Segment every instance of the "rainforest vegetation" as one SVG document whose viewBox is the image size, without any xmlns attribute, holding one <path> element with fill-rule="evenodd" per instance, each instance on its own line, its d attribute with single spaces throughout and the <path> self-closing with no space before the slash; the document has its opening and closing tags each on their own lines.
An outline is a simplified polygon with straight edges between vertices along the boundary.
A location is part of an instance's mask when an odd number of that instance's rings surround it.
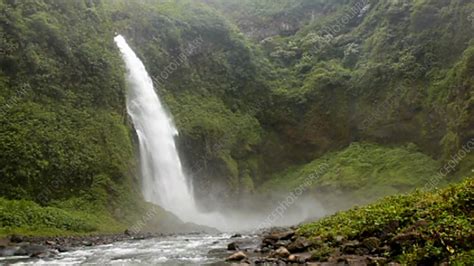
<svg viewBox="0 0 474 266">
<path fill-rule="evenodd" d="M 342 195 L 349 200 L 331 207 L 339 210 L 392 195 L 420 189 L 435 179 L 438 188 L 473 177 L 474 168 L 474 56 L 474 2 L 466 0 L 379 1 L 375 0 L 242 0 L 167 1 L 163 0 L 1 0 L 0 8 L 0 235 L 15 233 L 38 234 L 79 234 L 123 231 L 151 207 L 141 197 L 137 153 L 137 138 L 125 106 L 125 68 L 112 38 L 118 33 L 124 35 L 142 60 L 155 83 L 156 90 L 173 116 L 179 132 L 178 147 L 185 168 L 193 180 L 195 194 L 203 208 L 216 199 L 223 206 L 236 208 L 244 198 L 284 191 L 296 187 L 322 164 L 329 167 L 306 192 L 315 195 L 328 205 Z M 408 213 L 440 221 L 421 229 L 427 236 L 424 246 L 396 255 L 409 264 L 428 253 L 434 256 L 454 255 L 449 248 L 463 250 L 458 256 L 472 256 L 472 243 L 454 244 L 461 236 L 457 235 L 442 247 L 432 233 L 472 235 L 472 181 L 423 198 L 420 194 L 392 197 L 363 209 L 352 210 L 300 228 L 299 234 L 314 236 L 324 231 L 324 238 L 340 234 L 355 238 L 374 218 L 379 224 L 395 218 L 408 225 Z M 341 219 L 352 221 L 343 227 L 328 230 Z M 324 256 L 332 251 L 330 245 L 314 256 Z M 461 228 L 459 232 L 451 232 L 447 224 Z M 379 216 L 383 209 L 395 210 Z M 446 216 L 461 214 L 456 220 Z M 170 216 L 163 210 L 158 217 Z"/>
</svg>

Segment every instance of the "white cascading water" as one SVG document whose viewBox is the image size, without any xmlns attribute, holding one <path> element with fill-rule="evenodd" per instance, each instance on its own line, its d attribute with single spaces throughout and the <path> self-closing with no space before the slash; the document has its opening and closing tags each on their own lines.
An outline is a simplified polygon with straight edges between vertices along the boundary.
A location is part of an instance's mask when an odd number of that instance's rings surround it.
<svg viewBox="0 0 474 266">
<path fill-rule="evenodd" d="M 146 200 L 155 203 L 172 212 L 185 221 L 193 221 L 198 214 L 193 196 L 188 186 L 176 147 L 174 138 L 178 133 L 170 117 L 165 110 L 154 89 L 153 83 L 143 64 L 121 35 L 115 36 L 115 41 L 121 52 L 126 65 L 128 86 L 127 101 L 127 110 L 132 119 L 139 139 L 140 157 L 142 176 L 142 191 Z"/>
</svg>

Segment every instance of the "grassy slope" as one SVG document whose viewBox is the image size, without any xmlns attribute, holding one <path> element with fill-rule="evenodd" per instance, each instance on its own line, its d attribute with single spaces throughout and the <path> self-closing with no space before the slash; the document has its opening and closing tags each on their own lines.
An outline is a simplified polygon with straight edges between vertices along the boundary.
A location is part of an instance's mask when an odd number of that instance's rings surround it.
<svg viewBox="0 0 474 266">
<path fill-rule="evenodd" d="M 112 213 L 106 209 L 106 204 L 82 198 L 72 198 L 66 201 L 58 201 L 48 206 L 41 206 L 34 202 L 26 200 L 8 200 L 0 197 L 0 237 L 15 234 L 30 236 L 57 236 L 107 234 L 122 233 L 127 229 L 135 233 L 144 232 L 159 232 L 163 233 L 188 232 L 199 230 L 207 230 L 208 228 L 188 224 L 184 225 L 176 216 L 164 210 L 158 206 L 131 198 L 118 200 L 123 204 Z"/>
<path fill-rule="evenodd" d="M 440 166 L 438 162 L 417 150 L 415 144 L 397 147 L 388 147 L 367 143 L 354 143 L 347 148 L 337 152 L 329 153 L 305 165 L 288 169 L 276 175 L 262 185 L 261 189 L 265 191 L 272 191 L 282 189 L 293 189 L 301 184 L 314 173 L 321 173 L 315 180 L 309 190 L 331 202 L 339 197 L 350 199 L 350 204 L 357 203 L 366 203 L 375 199 L 385 196 L 408 191 L 414 188 L 423 186 L 429 178 L 435 176 Z M 319 171 L 323 165 L 327 166 L 323 172 Z"/>
<path fill-rule="evenodd" d="M 377 237 L 381 242 L 380 246 L 390 246 L 389 250 L 375 249 L 372 254 L 386 257 L 393 261 L 411 265 L 423 263 L 428 265 L 435 262 L 448 261 L 453 262 L 458 261 L 459 265 L 468 265 L 474 261 L 474 244 L 472 240 L 474 236 L 474 179 L 470 178 L 465 181 L 442 190 L 425 193 L 417 192 L 411 194 L 388 197 L 370 205 L 341 212 L 313 223 L 301 226 L 298 230 L 298 234 L 308 237 L 313 241 L 313 259 L 323 261 L 336 251 L 345 240 L 358 240 L 361 242 L 370 237 Z M 393 238 L 402 235 L 408 236 L 404 238 Z M 344 240 L 337 241 L 341 236 Z"/>
<path fill-rule="evenodd" d="M 106 233 L 112 233 L 123 232 L 126 227 L 104 213 L 93 213 L 89 211 L 67 210 L 54 207 L 43 207 L 33 202 L 25 200 L 12 200 L 0 199 L 0 236 L 13 234 L 32 235 L 38 235 L 42 236 L 47 235 L 61 235 L 90 234 L 95 232 Z"/>
</svg>

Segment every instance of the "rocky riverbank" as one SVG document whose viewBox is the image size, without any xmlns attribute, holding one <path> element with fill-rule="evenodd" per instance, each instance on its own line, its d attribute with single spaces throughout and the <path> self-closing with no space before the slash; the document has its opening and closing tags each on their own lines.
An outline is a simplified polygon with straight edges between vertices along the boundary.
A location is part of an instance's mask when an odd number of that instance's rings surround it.
<svg viewBox="0 0 474 266">
<path fill-rule="evenodd" d="M 147 258 L 153 262 L 162 255 L 158 254 L 167 248 L 168 255 L 165 259 L 179 264 L 186 262 L 189 257 L 214 263 L 226 261 L 230 263 L 278 265 L 283 264 L 334 265 L 471 265 L 474 260 L 473 208 L 474 204 L 474 179 L 470 178 L 459 184 L 440 190 L 426 193 L 416 192 L 411 194 L 389 197 L 367 206 L 340 212 L 313 222 L 290 228 L 277 228 L 249 235 L 237 235 L 201 233 L 197 235 L 182 234 L 171 237 L 160 234 L 145 234 L 139 235 L 125 234 L 102 236 L 48 238 L 12 236 L 0 242 L 0 256 L 27 256 L 35 258 L 53 257 L 60 252 L 77 247 L 101 245 L 119 241 L 116 245 L 122 247 L 118 253 L 112 248 L 97 247 L 99 258 L 108 256 L 109 261 L 117 257 L 123 257 L 123 252 L 129 250 L 131 246 L 134 251 L 126 256 L 132 259 L 142 256 L 144 248 L 148 247 Z M 135 247 L 133 240 L 142 240 L 149 238 L 159 238 L 151 243 L 141 243 Z M 176 252 L 181 252 L 182 260 L 176 260 Z M 89 254 L 93 257 L 98 255 Z"/>
<path fill-rule="evenodd" d="M 388 197 L 363 207 L 357 207 L 326 217 L 314 222 L 301 225 L 296 228 L 280 228 L 264 233 L 259 247 L 251 251 L 239 249 L 239 239 L 229 245 L 229 249 L 236 248 L 235 253 L 228 257 L 228 261 L 237 261 L 251 264 L 268 263 L 273 264 L 290 263 L 320 265 L 465 265 L 473 265 L 474 259 L 474 196 L 474 179 L 470 178 L 461 183 L 439 190 L 423 193 L 419 191 L 410 194 Z"/>
<path fill-rule="evenodd" d="M 232 238 L 227 248 L 228 252 L 234 252 L 225 260 L 228 262 L 234 262 L 253 265 L 259 264 L 272 265 L 283 265 L 287 264 L 304 265 L 324 265 L 326 266 L 337 265 L 401 265 L 384 257 L 384 253 L 390 251 L 390 245 L 382 245 L 381 240 L 376 237 L 368 237 L 363 240 L 350 240 L 346 239 L 342 236 L 327 243 L 323 243 L 317 239 L 309 239 L 296 233 L 296 228 L 277 228 L 264 233 L 260 239 L 260 243 L 258 247 L 253 249 L 248 249 L 248 240 L 239 236 Z M 327 245 L 335 246 L 337 251 L 326 257 Z M 399 245 L 399 237 L 395 237 L 390 244 Z"/>
</svg>

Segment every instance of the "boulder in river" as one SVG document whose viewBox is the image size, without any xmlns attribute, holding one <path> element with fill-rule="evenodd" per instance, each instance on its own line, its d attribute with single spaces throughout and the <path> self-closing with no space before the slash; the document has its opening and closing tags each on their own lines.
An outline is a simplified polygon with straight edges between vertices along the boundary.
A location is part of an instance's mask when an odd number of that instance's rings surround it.
<svg viewBox="0 0 474 266">
<path fill-rule="evenodd" d="M 227 249 L 227 250 L 232 251 L 240 250 L 239 249 L 239 247 L 237 243 L 236 242 L 232 242 L 228 244 Z"/>
<path fill-rule="evenodd" d="M 23 245 L 25 246 L 21 246 L 14 254 L 16 256 L 32 256 L 36 254 L 41 254 L 46 253 L 49 251 L 48 248 L 45 247 L 41 245 Z"/>
<path fill-rule="evenodd" d="M 237 252 L 233 254 L 226 259 L 226 261 L 240 261 L 244 259 L 247 259 L 247 255 L 244 252 L 240 251 L 238 252 Z"/>
<path fill-rule="evenodd" d="M 276 244 L 277 240 L 270 238 L 264 238 L 262 241 L 262 245 L 260 246 L 264 247 L 268 247 L 273 246 Z"/>
<path fill-rule="evenodd" d="M 7 246 L 5 247 L 0 247 L 0 257 L 6 257 L 15 255 L 15 254 L 20 248 L 21 247 L 13 246 Z"/>
<path fill-rule="evenodd" d="M 282 240 L 286 240 L 290 239 L 295 235 L 295 231 L 291 230 L 286 230 L 288 231 L 282 231 L 274 232 L 264 237 L 267 239 L 276 240 L 274 241 Z"/>
<path fill-rule="evenodd" d="M 61 252 L 61 253 L 70 251 L 72 249 L 69 247 L 64 246 L 60 246 L 56 249 L 60 252 Z"/>
<path fill-rule="evenodd" d="M 271 253 L 270 257 L 277 258 L 286 258 L 290 256 L 290 252 L 284 247 L 280 247 L 275 251 Z"/>
<path fill-rule="evenodd" d="M 83 240 L 81 244 L 84 246 L 93 246 L 93 243 L 90 241 L 84 240 L 84 242 Z"/>
<path fill-rule="evenodd" d="M 288 261 L 291 262 L 297 262 L 297 257 L 294 255 L 289 255 L 288 257 Z"/>
<path fill-rule="evenodd" d="M 288 246 L 291 242 L 291 240 L 278 240 L 275 244 L 274 242 L 274 246 L 277 248 L 278 248 L 283 246 L 284 247 Z"/>
<path fill-rule="evenodd" d="M 46 240 L 45 243 L 46 245 L 53 246 L 57 244 L 55 241 L 50 240 Z"/>
<path fill-rule="evenodd" d="M 36 252 L 30 255 L 31 258 L 50 258 L 58 255 L 58 251 L 54 250 L 48 250 L 41 252 L 42 251 Z"/>
</svg>

